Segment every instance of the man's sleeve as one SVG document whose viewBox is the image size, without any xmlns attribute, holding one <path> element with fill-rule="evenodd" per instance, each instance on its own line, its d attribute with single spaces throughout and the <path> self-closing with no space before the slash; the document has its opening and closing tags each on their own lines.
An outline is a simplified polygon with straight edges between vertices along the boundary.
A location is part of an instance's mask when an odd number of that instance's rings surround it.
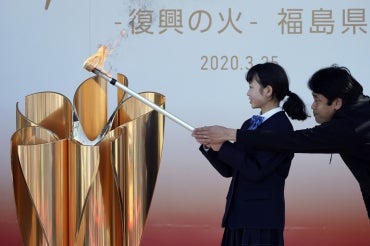
<svg viewBox="0 0 370 246">
<path fill-rule="evenodd" d="M 357 144 L 359 141 L 352 127 L 337 122 L 334 124 L 325 124 L 302 130 L 298 130 L 291 132 L 286 132 L 261 130 L 251 131 L 238 129 L 237 132 L 236 141 L 242 144 L 246 147 L 269 151 L 277 151 L 299 153 L 337 153 L 347 151 L 356 148 Z"/>
</svg>

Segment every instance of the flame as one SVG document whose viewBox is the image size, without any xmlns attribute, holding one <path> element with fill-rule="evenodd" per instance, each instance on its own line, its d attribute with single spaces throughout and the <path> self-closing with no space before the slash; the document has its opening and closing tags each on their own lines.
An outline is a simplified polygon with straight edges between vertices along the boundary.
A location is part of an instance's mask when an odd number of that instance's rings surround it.
<svg viewBox="0 0 370 246">
<path fill-rule="evenodd" d="M 92 71 L 95 69 L 98 69 L 107 74 L 108 73 L 104 71 L 104 64 L 106 59 L 110 53 L 111 53 L 109 48 L 107 46 L 103 45 L 101 45 L 96 53 L 85 60 L 83 67 L 87 70 L 91 72 Z"/>
<path fill-rule="evenodd" d="M 114 43 L 109 45 L 100 45 L 97 52 L 93 55 L 86 59 L 84 63 L 83 64 L 83 68 L 91 72 L 95 69 L 97 69 L 101 72 L 109 76 L 108 72 L 104 70 L 104 64 L 106 59 L 119 45 L 121 41 L 126 35 L 126 30 L 121 30 L 119 39 L 114 41 Z"/>
</svg>

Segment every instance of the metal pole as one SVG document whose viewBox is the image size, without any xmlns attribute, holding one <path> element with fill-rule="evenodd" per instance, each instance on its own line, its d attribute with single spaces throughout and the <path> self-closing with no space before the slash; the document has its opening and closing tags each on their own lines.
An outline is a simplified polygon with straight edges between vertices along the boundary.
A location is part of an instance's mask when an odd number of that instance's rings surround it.
<svg viewBox="0 0 370 246">
<path fill-rule="evenodd" d="M 108 81 L 113 85 L 121 89 L 134 97 L 152 108 L 157 111 L 161 113 L 175 122 L 179 124 L 190 131 L 194 131 L 194 127 L 191 126 L 185 122 L 181 120 L 175 116 L 166 111 L 165 110 L 154 103 L 143 97 L 137 93 L 133 91 L 124 85 L 120 83 L 117 83 L 117 80 L 107 75 L 95 67 L 92 71 L 92 72 Z"/>
</svg>

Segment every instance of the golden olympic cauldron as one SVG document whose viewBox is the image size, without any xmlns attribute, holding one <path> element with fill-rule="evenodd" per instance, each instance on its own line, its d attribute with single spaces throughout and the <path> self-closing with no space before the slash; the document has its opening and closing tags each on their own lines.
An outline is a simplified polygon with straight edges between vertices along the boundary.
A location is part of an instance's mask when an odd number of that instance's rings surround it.
<svg viewBox="0 0 370 246">
<path fill-rule="evenodd" d="M 53 92 L 42 92 L 29 95 L 25 97 L 25 113 L 21 114 L 17 102 L 16 113 L 16 130 L 11 139 L 11 160 L 16 210 L 21 233 L 24 245 L 92 245 L 139 245 L 153 194 L 162 154 L 164 127 L 164 116 L 133 97 L 126 97 L 122 90 L 117 91 L 117 107 L 107 123 L 108 102 L 106 81 L 96 76 L 88 79 L 79 86 L 74 97 L 74 107 L 64 95 Z M 165 97 L 159 93 L 147 92 L 139 95 L 164 108 L 165 104 Z M 83 130 L 82 134 L 87 142 L 78 141 L 73 129 L 76 123 Z M 118 74 L 118 81 L 123 84 L 128 84 L 125 75 Z"/>
</svg>

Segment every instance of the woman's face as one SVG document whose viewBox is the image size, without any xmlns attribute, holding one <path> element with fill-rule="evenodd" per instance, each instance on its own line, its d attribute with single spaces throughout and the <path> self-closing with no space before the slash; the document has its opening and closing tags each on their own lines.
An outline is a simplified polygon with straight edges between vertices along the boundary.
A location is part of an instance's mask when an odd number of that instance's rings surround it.
<svg viewBox="0 0 370 246">
<path fill-rule="evenodd" d="M 247 93 L 248 98 L 249 96 L 250 103 L 252 108 L 261 108 L 266 102 L 266 98 L 263 94 L 263 88 L 254 78 L 249 84 L 249 89 Z"/>
</svg>

